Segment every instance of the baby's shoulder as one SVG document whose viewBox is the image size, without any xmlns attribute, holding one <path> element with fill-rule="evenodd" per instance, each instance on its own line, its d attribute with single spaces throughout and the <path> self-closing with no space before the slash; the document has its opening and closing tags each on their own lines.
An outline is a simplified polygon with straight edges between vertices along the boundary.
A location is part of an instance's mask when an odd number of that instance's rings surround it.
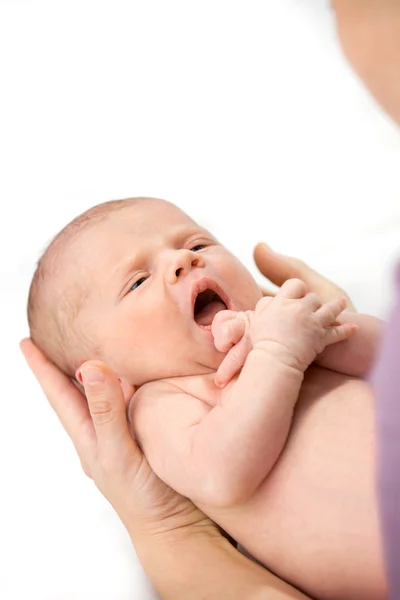
<svg viewBox="0 0 400 600">
<path fill-rule="evenodd" d="M 184 378 L 177 378 L 179 382 L 172 379 L 159 380 L 147 383 L 142 386 L 135 392 L 128 409 L 129 420 L 133 425 L 138 441 L 142 442 L 144 438 L 153 439 L 157 432 L 164 431 L 165 427 L 176 430 L 181 426 L 198 422 L 210 411 L 210 406 L 200 398 L 189 391 L 181 380 Z"/>
<path fill-rule="evenodd" d="M 194 411 L 207 412 L 217 405 L 221 390 L 215 386 L 208 376 L 199 375 L 199 376 L 178 377 L 162 379 L 147 383 L 140 387 L 135 393 L 131 402 L 133 412 L 139 412 L 142 416 L 156 413 L 159 415 L 165 415 L 171 411 L 175 414 L 182 412 L 185 413 Z"/>
</svg>

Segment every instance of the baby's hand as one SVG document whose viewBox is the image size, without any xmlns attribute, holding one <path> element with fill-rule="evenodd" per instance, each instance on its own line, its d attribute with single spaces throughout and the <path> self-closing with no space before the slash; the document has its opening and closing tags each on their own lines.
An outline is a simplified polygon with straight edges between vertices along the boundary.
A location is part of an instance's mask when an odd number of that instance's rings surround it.
<svg viewBox="0 0 400 600">
<path fill-rule="evenodd" d="M 245 334 L 250 322 L 250 313 L 253 311 L 239 312 L 228 310 L 218 312 L 212 323 L 212 331 L 215 347 L 221 352 L 229 352 L 223 360 L 216 373 L 214 379 L 214 383 L 219 387 L 224 387 L 242 367 L 252 347 L 251 338 Z"/>
<path fill-rule="evenodd" d="M 301 280 L 292 279 L 285 282 L 275 297 L 266 303 L 263 298 L 259 301 L 251 318 L 249 333 L 253 348 L 262 349 L 275 356 L 289 366 L 303 372 L 323 350 L 327 346 L 345 340 L 357 330 L 353 324 L 339 324 L 336 320 L 339 315 L 347 306 L 347 300 L 343 297 L 338 297 L 324 304 L 318 295 L 312 293 L 308 293 L 305 285 Z"/>
<path fill-rule="evenodd" d="M 218 350 L 228 353 L 215 375 L 215 384 L 223 388 L 243 365 L 251 348 L 261 349 L 276 357 L 289 366 L 303 372 L 326 346 L 339 342 L 351 336 L 358 329 L 352 324 L 338 324 L 335 319 L 348 306 L 345 298 L 338 297 L 324 304 L 316 294 L 306 294 L 306 286 L 299 280 L 294 279 L 286 281 L 275 297 L 265 297 L 258 302 L 255 310 L 244 313 L 235 313 L 225 310 L 215 317 L 212 328 L 215 343 Z"/>
</svg>

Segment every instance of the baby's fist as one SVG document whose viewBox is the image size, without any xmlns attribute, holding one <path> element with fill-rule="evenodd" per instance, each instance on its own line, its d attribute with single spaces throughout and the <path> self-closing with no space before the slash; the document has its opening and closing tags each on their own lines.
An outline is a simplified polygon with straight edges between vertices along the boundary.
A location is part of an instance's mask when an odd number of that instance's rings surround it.
<svg viewBox="0 0 400 600">
<path fill-rule="evenodd" d="M 215 384 L 219 387 L 223 388 L 242 367 L 251 348 L 251 341 L 247 334 L 249 325 L 250 311 L 244 312 L 239 312 L 226 310 L 218 312 L 213 321 L 211 330 L 216 348 L 221 352 L 227 353 L 218 369 L 214 378 Z"/>
</svg>

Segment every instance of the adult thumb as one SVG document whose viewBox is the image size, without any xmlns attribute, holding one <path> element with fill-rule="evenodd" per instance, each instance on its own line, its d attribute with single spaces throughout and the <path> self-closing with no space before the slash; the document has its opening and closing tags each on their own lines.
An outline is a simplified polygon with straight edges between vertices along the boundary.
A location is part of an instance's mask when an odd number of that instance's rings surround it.
<svg viewBox="0 0 400 600">
<path fill-rule="evenodd" d="M 131 435 L 126 414 L 126 406 L 121 385 L 115 373 L 101 361 L 87 361 L 80 368 L 80 374 L 84 388 L 97 439 L 99 457 L 107 457 L 107 463 L 111 465 L 120 463 L 123 457 L 129 455 L 134 458 L 141 459 L 141 453 Z"/>
<path fill-rule="evenodd" d="M 257 267 L 263 275 L 269 279 L 274 284 L 281 287 L 286 280 L 296 277 L 303 279 L 311 273 L 311 269 L 306 265 L 297 259 L 276 253 L 264 243 L 259 243 L 254 250 L 254 259 Z"/>
</svg>

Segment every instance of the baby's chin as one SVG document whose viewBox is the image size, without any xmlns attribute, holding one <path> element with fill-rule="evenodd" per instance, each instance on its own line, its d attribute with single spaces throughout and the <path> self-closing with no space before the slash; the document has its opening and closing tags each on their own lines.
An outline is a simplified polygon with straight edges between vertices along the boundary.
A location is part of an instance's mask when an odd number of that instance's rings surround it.
<svg viewBox="0 0 400 600">
<path fill-rule="evenodd" d="M 181 365 L 181 370 L 186 376 L 193 375 L 207 375 L 216 372 L 226 355 L 226 353 L 218 352 L 212 340 L 212 344 L 203 344 L 205 345 L 198 344 L 197 352 L 186 365 Z"/>
</svg>

